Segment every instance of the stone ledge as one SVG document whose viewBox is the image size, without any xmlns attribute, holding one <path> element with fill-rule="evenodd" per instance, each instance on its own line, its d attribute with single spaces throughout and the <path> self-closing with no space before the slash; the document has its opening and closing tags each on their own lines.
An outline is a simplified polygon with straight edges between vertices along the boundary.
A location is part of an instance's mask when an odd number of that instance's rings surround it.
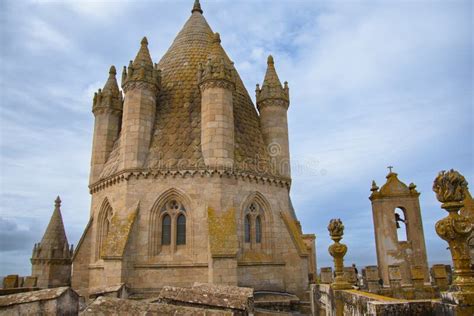
<svg viewBox="0 0 474 316">
<path fill-rule="evenodd" d="M 208 267 L 208 263 L 198 263 L 194 264 L 190 263 L 189 264 L 163 263 L 158 263 L 156 264 L 136 264 L 135 263 L 134 268 L 141 269 L 159 269 L 180 268 L 206 268 Z"/>
</svg>

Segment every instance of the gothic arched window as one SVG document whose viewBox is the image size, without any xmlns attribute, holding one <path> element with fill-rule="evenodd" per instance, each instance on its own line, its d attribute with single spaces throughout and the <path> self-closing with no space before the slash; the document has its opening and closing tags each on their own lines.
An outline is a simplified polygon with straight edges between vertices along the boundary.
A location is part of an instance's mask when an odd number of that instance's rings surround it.
<svg viewBox="0 0 474 316">
<path fill-rule="evenodd" d="M 163 216 L 162 223 L 162 233 L 161 244 L 164 245 L 170 245 L 171 243 L 171 217 L 167 214 Z"/>
<path fill-rule="evenodd" d="M 244 228 L 245 232 L 245 241 L 246 243 L 250 243 L 251 239 L 250 235 L 251 231 L 250 220 L 250 215 L 246 215 L 245 218 Z"/>
<path fill-rule="evenodd" d="M 108 237 L 111 227 L 111 223 L 113 215 L 113 210 L 107 200 L 105 200 L 101 209 L 98 220 L 99 224 L 98 228 L 97 257 L 98 259 L 102 258 L 105 254 L 106 245 L 107 239 L 107 235 Z"/>
<path fill-rule="evenodd" d="M 177 235 L 176 244 L 179 245 L 185 245 L 186 243 L 186 219 L 185 215 L 181 214 L 178 216 L 177 223 Z"/>
<path fill-rule="evenodd" d="M 262 229 L 261 225 L 262 225 L 260 216 L 257 216 L 256 219 L 255 223 L 256 235 L 256 243 L 261 243 L 262 237 Z"/>
</svg>

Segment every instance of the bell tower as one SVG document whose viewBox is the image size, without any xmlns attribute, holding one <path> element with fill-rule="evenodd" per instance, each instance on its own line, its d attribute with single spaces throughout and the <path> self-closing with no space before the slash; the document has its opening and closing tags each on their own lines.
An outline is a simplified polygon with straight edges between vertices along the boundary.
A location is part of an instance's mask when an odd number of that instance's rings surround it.
<svg viewBox="0 0 474 316">
<path fill-rule="evenodd" d="M 383 280 L 384 284 L 389 284 L 389 265 L 396 265 L 400 266 L 402 277 L 402 283 L 411 284 L 411 269 L 416 266 L 420 266 L 423 272 L 425 282 L 429 282 L 429 274 L 419 199 L 420 194 L 416 189 L 416 185 L 412 183 L 408 186 L 399 180 L 396 173 L 392 172 L 393 167 L 389 167 L 390 171 L 386 177 L 387 182 L 379 189 L 374 180 L 372 183 L 371 194 L 369 198 L 372 203 L 372 207 L 378 266 L 380 275 Z"/>
</svg>

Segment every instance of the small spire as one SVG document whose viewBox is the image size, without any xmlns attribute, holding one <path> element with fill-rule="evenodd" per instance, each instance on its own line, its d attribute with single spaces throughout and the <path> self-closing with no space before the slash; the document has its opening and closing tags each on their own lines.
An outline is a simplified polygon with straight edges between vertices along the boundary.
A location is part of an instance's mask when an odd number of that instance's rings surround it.
<svg viewBox="0 0 474 316">
<path fill-rule="evenodd" d="M 42 254 L 50 259 L 51 259 L 54 254 L 54 258 L 61 258 L 63 253 L 57 253 L 52 250 L 59 249 L 64 249 L 68 243 L 65 231 L 60 208 L 61 204 L 61 200 L 59 196 L 55 199 L 55 208 L 52 215 L 49 223 L 44 234 L 40 244 L 42 245 L 43 250 Z M 37 245 L 36 249 L 40 248 Z"/>
<path fill-rule="evenodd" d="M 199 0 L 195 0 L 192 11 L 191 12 L 191 13 L 198 12 L 202 14 L 203 14 L 203 10 L 201 8 L 200 2 Z"/>
<path fill-rule="evenodd" d="M 257 107 L 259 107 L 259 104 L 264 101 L 270 99 L 275 99 L 283 100 L 287 102 L 286 106 L 290 105 L 289 104 L 289 90 L 288 85 L 286 81 L 283 87 L 277 74 L 274 63 L 274 59 L 272 55 L 269 55 L 267 59 L 267 68 L 265 76 L 260 92 L 257 93 Z"/>
<path fill-rule="evenodd" d="M 116 69 L 114 65 L 112 65 L 109 70 L 109 75 L 111 75 L 115 76 L 116 74 Z"/>
<path fill-rule="evenodd" d="M 219 44 L 221 43 L 220 34 L 217 32 L 213 34 L 213 43 L 219 43 Z"/>
<path fill-rule="evenodd" d="M 267 59 L 267 65 L 274 65 L 274 59 L 272 55 L 269 55 Z"/>
<path fill-rule="evenodd" d="M 153 63 L 149 52 L 148 45 L 148 41 L 146 37 L 142 37 L 144 38 L 141 41 L 141 46 L 138 52 L 134 61 L 133 62 L 133 66 L 139 66 L 148 65 L 152 67 L 153 67 Z"/>
<path fill-rule="evenodd" d="M 109 70 L 109 77 L 104 86 L 102 90 L 103 93 L 110 93 L 114 95 L 118 93 L 119 91 L 118 85 L 116 79 L 116 69 L 114 65 L 112 65 Z"/>
<path fill-rule="evenodd" d="M 371 191 L 374 192 L 378 190 L 379 188 L 376 184 L 375 180 L 372 181 Z"/>
<path fill-rule="evenodd" d="M 59 195 L 58 195 L 55 201 L 55 208 L 60 208 L 61 204 L 61 200 Z"/>
</svg>

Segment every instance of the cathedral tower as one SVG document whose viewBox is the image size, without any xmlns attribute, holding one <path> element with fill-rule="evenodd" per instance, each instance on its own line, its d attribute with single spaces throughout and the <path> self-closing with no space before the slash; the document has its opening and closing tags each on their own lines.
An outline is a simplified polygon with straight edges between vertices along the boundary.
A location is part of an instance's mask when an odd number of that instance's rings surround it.
<svg viewBox="0 0 474 316">
<path fill-rule="evenodd" d="M 95 139 L 100 136 L 105 140 L 95 141 L 93 155 L 104 150 L 100 168 L 91 168 L 91 210 L 88 224 L 74 254 L 72 282 L 74 289 L 84 293 L 93 289 L 126 283 L 133 293 L 154 294 L 166 285 L 186 287 L 198 282 L 246 286 L 259 290 L 285 291 L 304 296 L 308 288 L 308 275 L 314 272 L 314 248 L 307 245 L 289 198 L 291 182 L 289 167 L 285 172 L 267 167 L 269 161 L 289 164 L 287 120 L 286 113 L 289 103 L 288 88 L 281 85 L 270 58 L 264 83 L 257 97 L 259 114 L 233 63 L 224 50 L 219 35 L 212 30 L 204 17 L 200 2 L 195 0 L 190 16 L 158 64 L 153 64 L 145 37 L 135 60 L 123 71 L 122 84 L 124 95 L 121 128 L 115 129 L 97 123 Z M 114 86 L 115 95 L 120 98 L 118 87 Z M 109 122 L 105 115 L 103 121 Z"/>
<path fill-rule="evenodd" d="M 256 93 L 257 106 L 260 114 L 260 121 L 264 140 L 270 155 L 273 159 L 272 164 L 278 174 L 286 177 L 290 177 L 290 161 L 289 148 L 288 131 L 287 112 L 289 105 L 289 90 L 287 82 L 282 86 L 275 69 L 273 56 L 269 55 L 267 62 L 267 71 L 261 89 L 257 84 Z"/>
<path fill-rule="evenodd" d="M 426 250 L 419 199 L 419 193 L 413 183 L 408 186 L 399 180 L 396 173 L 390 171 L 385 184 L 379 189 L 374 181 L 371 189 L 372 193 L 369 198 L 372 203 L 372 207 L 378 266 L 380 275 L 385 285 L 389 284 L 389 265 L 399 265 L 402 273 L 402 282 L 406 284 L 411 284 L 411 268 L 415 266 L 421 266 L 425 278 L 425 282 L 429 282 L 429 274 Z"/>
<path fill-rule="evenodd" d="M 60 209 L 61 201 L 59 195 L 55 201 L 55 208 L 41 242 L 34 245 L 31 261 L 32 265 L 32 276 L 37 278 L 37 286 L 41 288 L 48 288 L 65 286 L 69 286 L 71 281 L 71 265 L 73 250 L 73 246 L 68 244 Z"/>
</svg>

